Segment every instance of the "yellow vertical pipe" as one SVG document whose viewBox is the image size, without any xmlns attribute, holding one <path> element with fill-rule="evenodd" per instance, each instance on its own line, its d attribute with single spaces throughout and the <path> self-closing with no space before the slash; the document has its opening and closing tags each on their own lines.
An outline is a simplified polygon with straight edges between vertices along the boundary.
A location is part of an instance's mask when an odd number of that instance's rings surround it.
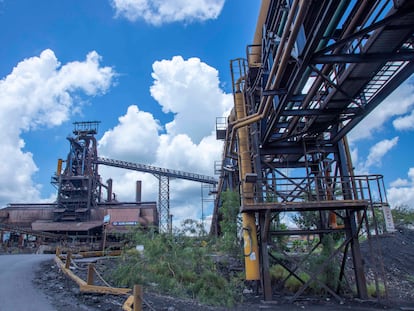
<svg viewBox="0 0 414 311">
<path fill-rule="evenodd" d="M 60 176 L 61 175 L 62 165 L 63 160 L 62 159 L 58 159 L 57 169 L 56 174 L 56 176 Z"/>
<path fill-rule="evenodd" d="M 256 218 L 254 213 L 248 213 L 244 212 L 242 215 L 245 267 L 246 280 L 260 280 L 258 246 L 256 226 Z M 246 183 L 245 178 L 246 174 L 252 173 L 248 130 L 247 126 L 237 129 L 238 140 L 239 164 L 239 171 L 241 183 L 242 205 L 253 203 L 253 183 Z M 234 94 L 236 118 L 238 119 L 243 118 L 246 116 L 243 94 L 239 91 Z"/>
</svg>

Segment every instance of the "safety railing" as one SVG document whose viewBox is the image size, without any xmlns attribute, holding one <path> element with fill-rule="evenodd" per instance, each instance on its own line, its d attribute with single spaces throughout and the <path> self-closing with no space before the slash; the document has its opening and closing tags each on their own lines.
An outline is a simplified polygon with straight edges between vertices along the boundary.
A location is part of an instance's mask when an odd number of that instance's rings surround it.
<svg viewBox="0 0 414 311">
<path fill-rule="evenodd" d="M 388 205 L 387 201 L 385 187 L 382 175 L 360 175 L 358 176 L 324 177 L 317 176 L 307 177 L 290 177 L 270 178 L 262 180 L 258 180 L 255 189 L 253 193 L 243 193 L 242 196 L 253 200 L 255 204 L 276 202 L 274 203 L 298 203 L 309 202 L 355 200 L 363 200 L 375 205 Z"/>
</svg>

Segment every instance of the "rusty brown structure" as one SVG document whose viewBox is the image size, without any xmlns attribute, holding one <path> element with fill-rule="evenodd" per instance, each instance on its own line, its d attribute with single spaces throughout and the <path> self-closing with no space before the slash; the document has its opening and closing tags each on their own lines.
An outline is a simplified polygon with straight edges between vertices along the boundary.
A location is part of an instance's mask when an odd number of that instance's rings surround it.
<svg viewBox="0 0 414 311">
<path fill-rule="evenodd" d="M 69 152 L 65 160 L 59 159 L 56 172 L 52 177 L 52 184 L 57 188 L 57 197 L 55 203 L 23 204 L 12 203 L 0 211 L 0 232 L 12 232 L 53 239 L 69 238 L 73 240 L 95 241 L 101 239 L 104 234 L 114 235 L 127 232 L 131 228 L 139 225 L 142 229 L 152 227 L 161 232 L 171 232 L 172 227 L 169 209 L 169 182 L 170 178 L 184 179 L 214 186 L 218 182 L 215 178 L 208 176 L 136 163 L 98 157 L 96 136 L 100 122 L 96 121 L 74 122 L 73 136 L 67 138 L 70 144 Z M 111 178 L 104 183 L 101 179 L 98 168 L 103 165 L 149 173 L 155 176 L 159 181 L 159 188 L 158 209 L 156 202 L 141 202 L 142 181 L 136 181 L 135 202 L 119 202 L 113 190 L 113 182 Z"/>
<path fill-rule="evenodd" d="M 218 123 L 216 137 L 225 141 L 212 229 L 212 234 L 220 234 L 220 221 L 221 193 L 228 190 L 240 192 L 246 279 L 258 282 L 261 286 L 265 300 L 271 300 L 285 288 L 288 280 L 293 280 L 299 285 L 286 299 L 293 301 L 319 287 L 323 292 L 340 300 L 343 292 L 367 299 L 367 275 L 374 276 L 376 286 L 383 282 L 380 253 L 373 237 L 378 233 L 375 224 L 376 213 L 384 213 L 386 220 L 390 214 L 382 175 L 355 176 L 346 136 L 353 128 L 414 72 L 414 1 L 375 0 L 371 1 L 330 0 L 263 0 L 252 45 L 247 46 L 245 58 L 237 58 L 230 62 L 233 86 L 234 108 L 227 120 Z M 305 254 L 290 252 L 283 247 L 282 241 L 297 235 L 317 238 Z M 306 217 L 313 214 L 313 222 L 297 228 L 282 228 L 282 219 L 292 217 Z M 366 239 L 373 246 L 370 258 L 370 271 L 364 263 L 369 258 L 363 258 L 360 247 L 360 239 Z M 272 275 L 274 269 L 286 270 L 287 276 L 276 282 Z M 346 274 L 346 267 L 351 267 L 352 276 Z M 391 221 L 387 230 L 393 230 Z"/>
<path fill-rule="evenodd" d="M 52 184 L 57 188 L 57 197 L 56 202 L 47 204 L 43 203 L 35 204 L 21 203 L 23 204 L 13 203 L 0 210 L 0 231 L 42 237 L 48 239 L 65 239 L 89 241 L 96 241 L 101 239 L 104 231 L 109 234 L 126 233 L 130 227 L 139 225 L 144 228 L 153 227 L 158 227 L 159 219 L 156 202 L 141 202 L 141 182 L 137 181 L 136 192 L 136 202 L 119 202 L 112 190 L 112 179 L 108 180 L 106 184 L 102 182 L 98 171 L 96 138 L 99 122 L 93 121 L 91 122 L 74 122 L 74 136 L 67 137 L 71 147 L 66 160 L 59 159 L 56 172 L 52 177 Z"/>
</svg>

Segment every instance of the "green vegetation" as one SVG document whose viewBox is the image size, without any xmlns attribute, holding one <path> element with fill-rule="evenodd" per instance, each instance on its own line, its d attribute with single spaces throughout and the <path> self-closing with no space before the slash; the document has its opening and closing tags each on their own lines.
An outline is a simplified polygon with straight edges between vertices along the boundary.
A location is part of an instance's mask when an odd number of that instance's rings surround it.
<svg viewBox="0 0 414 311">
<path fill-rule="evenodd" d="M 391 210 L 394 222 L 396 226 L 413 225 L 414 225 L 414 210 L 409 208 L 407 205 L 402 205 L 396 207 L 392 209 Z"/>
<path fill-rule="evenodd" d="M 310 279 L 309 271 L 320 271 L 316 277 L 316 281 L 312 281 L 306 290 L 307 292 L 318 295 L 323 295 L 327 294 L 326 287 L 321 284 L 323 284 L 333 290 L 337 288 L 339 277 L 339 272 L 340 266 L 337 259 L 335 257 L 328 259 L 337 247 L 340 242 L 335 240 L 333 235 L 324 235 L 321 242 L 311 255 L 306 256 L 307 251 L 301 255 L 302 249 L 308 246 L 306 241 L 295 241 L 298 243 L 292 243 L 292 251 L 298 251 L 298 253 L 293 256 L 298 256 L 297 259 L 299 262 L 301 257 L 306 258 L 300 268 L 294 271 L 295 275 L 289 273 L 289 271 L 283 266 L 278 264 L 270 267 L 270 276 L 272 284 L 278 285 L 279 287 L 292 292 L 298 291 L 302 285 Z M 272 256 L 282 262 L 286 262 L 283 255 L 279 255 L 275 252 Z"/>
<path fill-rule="evenodd" d="M 374 208 L 372 213 L 372 210 L 369 210 L 367 215 L 368 219 L 369 227 L 372 231 L 376 227 L 380 235 L 381 234 L 385 232 L 386 232 L 386 228 L 384 214 L 382 208 Z"/>
<path fill-rule="evenodd" d="M 222 197 L 223 203 L 221 209 L 221 213 L 222 219 L 220 222 L 220 226 L 222 235 L 219 241 L 218 240 L 221 250 L 234 256 L 240 256 L 242 255 L 240 243 L 240 239 L 238 236 L 238 232 L 241 225 L 241 220 L 239 214 L 239 209 L 240 205 L 239 200 L 239 194 L 236 192 L 227 191 L 222 193 Z"/>
<path fill-rule="evenodd" d="M 322 246 L 322 250 L 319 256 L 311 257 L 310 261 L 311 271 L 317 271 L 318 267 L 324 264 L 335 250 L 335 241 L 333 235 L 323 235 L 321 242 Z M 324 269 L 318 276 L 318 280 L 332 289 L 336 288 L 339 276 L 339 270 L 340 266 L 335 258 L 331 258 L 331 260 L 326 264 Z M 314 289 L 318 292 L 323 293 L 324 289 L 322 287 L 318 289 L 316 284 Z"/>
<path fill-rule="evenodd" d="M 222 237 L 218 239 L 214 239 L 206 235 L 199 223 L 193 220 L 186 220 L 179 231 L 169 234 L 156 233 L 155 230 L 144 231 L 138 230 L 134 232 L 132 244 L 133 248 L 125 250 L 117 268 L 112 276 L 113 281 L 119 286 L 131 287 L 135 284 L 140 284 L 154 291 L 180 297 L 186 297 L 195 299 L 203 303 L 214 305 L 231 306 L 241 301 L 244 283 L 239 273 L 228 269 L 229 262 L 238 261 L 228 254 L 235 253 L 241 256 L 237 235 L 237 220 L 238 202 L 234 193 L 224 194 L 223 219 L 221 223 Z M 225 273 L 220 273 L 222 269 L 226 269 Z M 135 248 L 136 244 L 142 246 Z"/>
<path fill-rule="evenodd" d="M 306 282 L 310 279 L 308 274 L 304 272 L 300 272 L 297 276 L 301 279 L 301 281 L 296 277 L 292 275 L 289 275 L 289 272 L 285 268 L 280 265 L 275 265 L 270 268 L 270 274 L 271 282 L 274 284 L 284 282 L 284 288 L 285 288 L 291 292 L 295 292 L 304 284 L 300 281 Z"/>
<path fill-rule="evenodd" d="M 407 280 L 412 283 L 414 283 L 414 276 L 410 275 L 406 275 L 406 280 Z"/>
<path fill-rule="evenodd" d="M 379 297 L 385 297 L 385 287 L 383 283 L 379 283 L 378 286 L 378 294 L 377 292 L 377 288 L 375 284 L 376 283 L 368 283 L 367 286 L 368 297 L 375 297 L 377 298 L 379 294 Z"/>
</svg>

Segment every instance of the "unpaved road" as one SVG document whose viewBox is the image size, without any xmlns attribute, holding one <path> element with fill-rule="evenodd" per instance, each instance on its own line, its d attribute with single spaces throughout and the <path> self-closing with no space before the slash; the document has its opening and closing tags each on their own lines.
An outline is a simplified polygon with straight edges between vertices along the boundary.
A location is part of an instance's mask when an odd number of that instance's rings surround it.
<svg viewBox="0 0 414 311">
<path fill-rule="evenodd" d="M 0 311 L 22 310 L 39 311 L 56 311 L 52 304 L 40 290 L 34 286 L 33 281 L 36 270 L 40 268 L 40 262 L 49 261 L 54 258 L 54 255 L 49 255 L 19 254 L 17 255 L 0 255 Z"/>
</svg>

